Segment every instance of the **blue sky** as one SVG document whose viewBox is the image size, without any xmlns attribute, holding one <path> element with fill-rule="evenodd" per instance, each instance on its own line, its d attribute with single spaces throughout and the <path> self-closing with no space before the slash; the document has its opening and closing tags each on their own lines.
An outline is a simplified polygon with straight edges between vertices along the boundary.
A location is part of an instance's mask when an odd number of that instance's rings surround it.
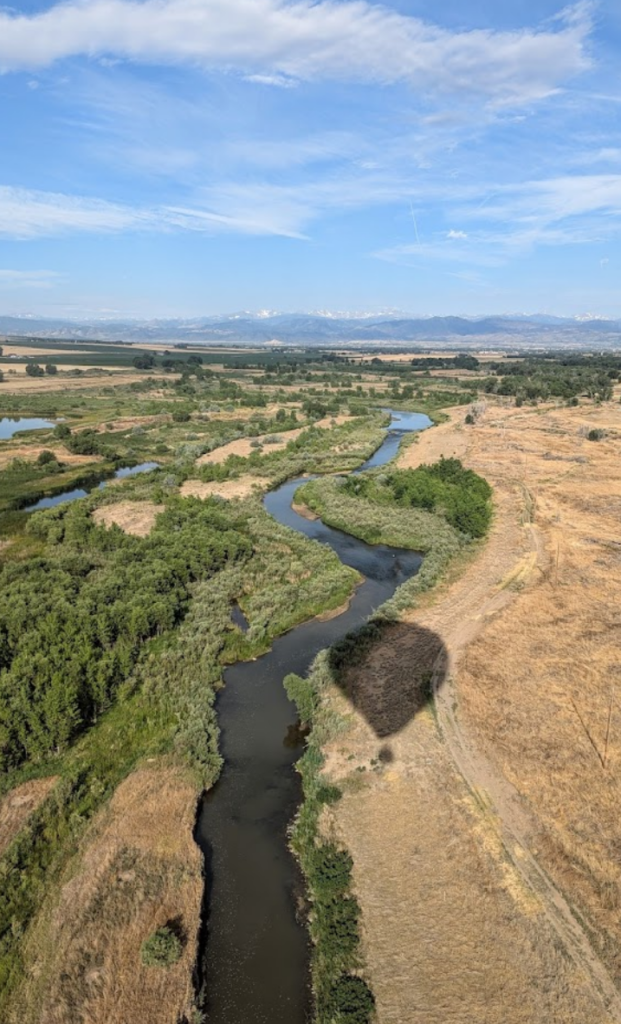
<svg viewBox="0 0 621 1024">
<path fill-rule="evenodd" d="M 0 9 L 0 313 L 58 316 L 189 316 L 246 309 L 371 311 L 395 309 L 421 314 L 533 311 L 621 316 L 621 5 L 615 0 L 560 5 L 549 0 L 396 0 L 381 5 L 367 0 L 87 0 L 55 4 L 24 0 Z"/>
</svg>

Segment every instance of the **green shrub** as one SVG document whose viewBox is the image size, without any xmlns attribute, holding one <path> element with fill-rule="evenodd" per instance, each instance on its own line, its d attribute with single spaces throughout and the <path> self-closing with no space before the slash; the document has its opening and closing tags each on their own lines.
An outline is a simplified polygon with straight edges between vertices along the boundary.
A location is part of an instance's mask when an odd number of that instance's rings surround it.
<svg viewBox="0 0 621 1024">
<path fill-rule="evenodd" d="M 163 926 L 155 931 L 141 946 L 141 959 L 144 966 L 161 967 L 168 967 L 178 962 L 182 954 L 182 944 L 178 936 L 168 926 Z"/>
<path fill-rule="evenodd" d="M 54 464 L 58 462 L 56 456 L 53 451 L 47 450 L 42 450 L 39 454 L 36 461 L 38 466 L 44 466 Z"/>
<path fill-rule="evenodd" d="M 362 978 L 351 975 L 342 975 L 335 986 L 332 998 L 333 1008 L 333 1020 L 339 1024 L 367 1024 L 374 1012 L 375 1002 L 372 992 Z"/>
</svg>

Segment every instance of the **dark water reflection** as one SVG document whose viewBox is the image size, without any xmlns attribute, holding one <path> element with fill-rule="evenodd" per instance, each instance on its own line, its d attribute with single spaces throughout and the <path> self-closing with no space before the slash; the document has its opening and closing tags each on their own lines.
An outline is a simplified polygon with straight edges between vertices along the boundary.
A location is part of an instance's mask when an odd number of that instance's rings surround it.
<svg viewBox="0 0 621 1024">
<path fill-rule="evenodd" d="M 291 510 L 292 497 L 301 480 L 288 482 L 265 497 L 265 508 L 281 523 L 332 548 L 344 563 L 358 570 L 366 579 L 356 591 L 346 611 L 327 621 L 310 620 L 275 641 L 270 652 L 255 661 L 234 665 L 224 672 L 225 686 L 218 697 L 217 707 L 225 769 L 217 785 L 205 798 L 197 824 L 196 839 L 205 855 L 207 872 L 206 942 L 202 967 L 206 1011 L 210 1024 L 303 1024 L 310 1014 L 308 934 L 299 912 L 303 904 L 303 881 L 287 846 L 286 831 L 301 801 L 300 779 L 292 769 L 303 750 L 304 737 L 297 726 L 295 709 L 288 699 L 281 682 L 288 673 L 306 674 L 316 654 L 359 626 L 421 566 L 421 556 L 410 550 L 369 545 L 318 521 L 309 521 Z M 396 414 L 383 444 L 361 469 L 381 465 L 393 459 L 405 432 L 424 429 L 432 424 L 426 416 Z"/>
<path fill-rule="evenodd" d="M 43 498 L 22 510 L 28 513 L 50 508 L 85 497 L 96 487 L 102 490 L 109 481 L 103 480 L 88 489 L 79 488 L 61 492 L 52 496 Z M 122 467 L 115 471 L 111 479 L 123 479 L 159 468 L 159 464 L 155 462 L 147 462 L 131 467 Z"/>
</svg>

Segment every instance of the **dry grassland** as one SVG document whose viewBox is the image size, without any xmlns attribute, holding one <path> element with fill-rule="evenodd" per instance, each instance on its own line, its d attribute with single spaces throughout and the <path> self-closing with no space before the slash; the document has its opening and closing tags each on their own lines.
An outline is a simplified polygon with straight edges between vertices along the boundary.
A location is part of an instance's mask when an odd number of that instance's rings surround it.
<svg viewBox="0 0 621 1024">
<path fill-rule="evenodd" d="M 137 416 L 129 416 L 101 423 L 93 428 L 99 432 L 104 432 L 109 430 L 118 431 L 123 431 L 130 430 L 135 427 L 141 426 L 141 427 L 164 423 L 169 421 L 169 416 L 164 413 L 159 415 Z"/>
<path fill-rule="evenodd" d="M 230 455 L 236 455 L 247 458 L 255 449 L 251 442 L 256 441 L 264 445 L 266 437 L 277 436 L 281 439 L 277 442 L 266 445 L 267 451 L 279 451 L 285 448 L 290 441 L 297 439 L 308 426 L 298 428 L 283 432 L 275 432 L 255 438 L 243 438 L 228 443 L 202 456 L 197 460 L 197 464 L 219 464 L 225 462 Z M 335 425 L 340 425 L 348 421 L 351 417 L 344 415 L 339 415 L 334 417 L 327 417 L 314 423 L 314 427 L 322 429 L 328 429 Z"/>
<path fill-rule="evenodd" d="M 1 342 L 4 358 L 13 355 L 22 358 L 25 356 L 41 356 L 41 361 L 46 361 L 60 355 L 71 355 L 76 353 L 76 348 L 61 349 L 59 348 L 52 350 L 34 346 L 17 346 Z"/>
<path fill-rule="evenodd" d="M 60 374 L 38 378 L 29 376 L 25 374 L 10 374 L 5 377 L 4 389 L 10 393 L 15 392 L 26 394 L 33 394 L 52 393 L 56 391 L 78 391 L 83 389 L 98 388 L 109 386 L 126 385 L 145 380 L 145 372 L 128 372 L 115 370 L 105 367 L 100 368 L 90 367 L 78 377 L 66 377 Z M 165 379 L 165 375 L 154 371 L 148 375 L 154 379 Z"/>
<path fill-rule="evenodd" d="M 95 463 L 103 460 L 103 456 L 93 455 L 77 455 L 69 452 L 66 448 L 55 443 L 47 444 L 26 444 L 22 442 L 16 443 L 7 441 L 2 443 L 2 447 L 0 451 L 0 469 L 6 468 L 12 460 L 17 458 L 29 461 L 34 461 L 42 451 L 53 451 L 59 462 L 72 466 Z"/>
<path fill-rule="evenodd" d="M 354 880 L 363 911 L 365 954 L 378 1005 L 378 1024 L 577 1024 L 621 1021 L 621 1002 L 616 988 L 621 978 L 621 820 L 618 813 L 621 764 L 621 707 L 618 651 L 621 625 L 621 542 L 618 523 L 621 510 L 621 411 L 617 404 L 598 408 L 523 410 L 490 406 L 477 427 L 462 427 L 465 410 L 451 410 L 449 422 L 425 433 L 402 457 L 402 464 L 414 465 L 455 454 L 495 486 L 496 513 L 491 535 L 459 577 L 443 585 L 387 637 L 351 675 L 349 701 L 340 693 L 330 697 L 350 712 L 352 728 L 328 750 L 330 773 L 346 780 L 346 795 L 325 826 L 342 836 L 354 857 Z M 434 719 L 428 708 L 382 739 L 381 710 L 401 701 L 413 686 L 421 628 L 436 636 L 440 653 L 433 667 L 438 691 Z M 608 429 L 609 438 L 597 443 L 585 441 L 584 427 Z M 602 764 L 612 695 L 613 701 L 607 769 Z"/>
<path fill-rule="evenodd" d="M 187 480 L 181 485 L 180 492 L 183 497 L 195 497 L 203 499 L 213 496 L 217 496 L 226 499 L 239 499 L 247 497 L 258 489 L 264 493 L 269 484 L 269 479 L 251 476 L 243 476 L 239 478 L 221 482 L 204 482 L 197 480 Z"/>
<path fill-rule="evenodd" d="M 196 803 L 195 787 L 177 770 L 153 766 L 138 770 L 120 785 L 109 804 L 98 816 L 86 836 L 71 875 L 43 911 L 26 951 L 31 971 L 18 996 L 10 1024 L 148 1024 L 174 1024 L 192 1009 L 192 971 L 196 955 L 196 938 L 202 894 L 201 855 L 192 837 Z M 179 963 L 166 969 L 141 965 L 140 945 L 157 928 L 169 922 L 183 936 L 184 950 Z"/>
<path fill-rule="evenodd" d="M 0 800 L 0 857 L 26 823 L 31 814 L 40 806 L 58 780 L 56 776 L 24 782 L 7 793 Z"/>
<path fill-rule="evenodd" d="M 164 510 L 165 506 L 149 502 L 138 502 L 127 500 L 96 509 L 93 513 L 93 518 L 98 525 L 104 524 L 107 528 L 114 524 L 121 528 L 126 533 L 141 537 L 147 536 L 153 527 L 158 514 Z"/>
</svg>

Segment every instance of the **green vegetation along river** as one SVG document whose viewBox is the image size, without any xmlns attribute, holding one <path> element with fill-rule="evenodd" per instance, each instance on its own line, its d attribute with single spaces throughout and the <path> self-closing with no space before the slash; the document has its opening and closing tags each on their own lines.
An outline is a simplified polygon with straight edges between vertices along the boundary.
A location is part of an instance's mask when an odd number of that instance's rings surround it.
<svg viewBox="0 0 621 1024">
<path fill-rule="evenodd" d="M 293 704 L 288 700 L 282 682 L 287 674 L 305 675 L 317 654 L 363 623 L 404 582 L 418 572 L 423 558 L 413 550 L 369 545 L 347 534 L 296 514 L 291 507 L 293 495 L 303 480 L 291 480 L 266 496 L 264 506 L 277 521 L 332 548 L 344 562 L 365 577 L 342 614 L 327 621 L 310 620 L 277 639 L 268 653 L 255 661 L 239 663 L 225 670 L 225 686 L 216 700 L 225 768 L 215 788 L 206 795 L 197 824 L 196 838 L 205 856 L 207 887 L 200 970 L 209 1024 L 304 1024 L 310 1017 L 309 941 L 301 910 L 304 906 L 304 883 L 287 844 L 287 829 L 302 798 L 299 779 L 293 768 L 303 749 Z M 383 445 L 359 471 L 388 463 L 395 455 L 405 434 L 432 425 L 425 415 L 396 413 Z"/>
</svg>

